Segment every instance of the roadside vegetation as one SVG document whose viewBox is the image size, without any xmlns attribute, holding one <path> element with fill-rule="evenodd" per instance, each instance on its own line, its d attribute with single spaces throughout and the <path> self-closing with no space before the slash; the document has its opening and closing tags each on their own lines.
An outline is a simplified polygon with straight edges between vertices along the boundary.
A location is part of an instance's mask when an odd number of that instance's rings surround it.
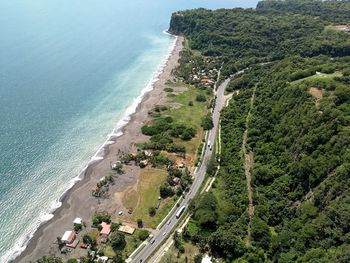
<svg viewBox="0 0 350 263">
<path fill-rule="evenodd" d="M 350 117 L 350 34 L 345 30 L 327 30 L 331 27 L 344 28 L 337 25 L 350 23 L 350 3 L 346 1 L 325 1 L 298 0 L 294 1 L 266 1 L 258 4 L 258 10 L 220 10 L 212 11 L 201 9 L 173 13 L 171 24 L 171 31 L 185 35 L 194 54 L 201 54 L 223 62 L 222 78 L 249 66 L 246 72 L 232 81 L 226 91 L 231 92 L 239 90 L 222 113 L 221 124 L 222 149 L 219 173 L 210 190 L 191 203 L 192 216 L 182 235 L 183 240 L 196 245 L 202 254 L 206 253 L 229 262 L 350 262 L 350 191 L 349 169 L 350 163 L 348 148 L 349 143 Z M 242 138 L 246 138 L 246 151 L 254 155 L 254 164 L 251 169 L 251 181 L 253 196 L 254 213 L 249 219 L 247 183 L 244 171 L 244 158 L 242 150 Z M 246 121 L 250 108 L 249 129 L 245 137 Z M 249 103 L 256 88 L 255 100 L 252 108 Z"/>
</svg>

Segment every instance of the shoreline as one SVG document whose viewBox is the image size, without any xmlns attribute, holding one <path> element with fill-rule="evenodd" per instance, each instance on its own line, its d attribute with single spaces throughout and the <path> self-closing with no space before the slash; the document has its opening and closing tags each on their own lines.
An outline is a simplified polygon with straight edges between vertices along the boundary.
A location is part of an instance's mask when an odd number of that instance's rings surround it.
<svg viewBox="0 0 350 263">
<path fill-rule="evenodd" d="M 116 161 L 118 152 L 126 149 L 130 149 L 137 138 L 142 137 L 140 129 L 144 122 L 148 120 L 148 111 L 162 99 L 166 95 L 163 90 L 165 82 L 171 77 L 172 71 L 178 64 L 179 53 L 183 46 L 183 37 L 175 36 L 174 43 L 169 52 L 168 56 L 161 63 L 156 71 L 146 86 L 125 111 L 124 115 L 118 122 L 103 144 L 76 178 L 71 179 L 71 186 L 61 196 L 57 202 L 61 204 L 54 211 L 50 211 L 51 219 L 42 223 L 35 231 L 32 235 L 28 235 L 25 239 L 24 249 L 20 252 L 7 259 L 10 262 L 27 262 L 38 259 L 40 256 L 52 254 L 50 251 L 50 247 L 57 236 L 61 235 L 62 229 L 67 229 L 68 225 L 72 228 L 72 221 L 76 216 L 83 217 L 84 221 L 92 218 L 88 216 L 92 214 L 97 210 L 92 211 L 93 207 L 98 209 L 100 201 L 91 195 L 91 185 L 93 185 L 110 171 L 110 164 L 113 160 Z M 113 191 L 113 194 L 122 192 L 127 189 L 130 185 L 137 183 L 137 176 L 129 176 L 125 181 L 123 177 L 116 179 L 117 191 Z"/>
</svg>

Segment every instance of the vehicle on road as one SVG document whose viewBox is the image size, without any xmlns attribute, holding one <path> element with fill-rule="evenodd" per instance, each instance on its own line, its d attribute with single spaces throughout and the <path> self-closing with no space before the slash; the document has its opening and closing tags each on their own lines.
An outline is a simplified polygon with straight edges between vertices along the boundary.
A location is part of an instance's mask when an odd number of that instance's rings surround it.
<svg viewBox="0 0 350 263">
<path fill-rule="evenodd" d="M 170 219 L 167 223 L 168 226 L 171 222 L 171 221 Z"/>
<path fill-rule="evenodd" d="M 168 232 L 165 232 L 161 235 L 165 236 L 167 233 Z"/>
<path fill-rule="evenodd" d="M 187 206 L 182 206 L 178 211 L 176 214 L 176 217 L 178 220 L 184 211 L 186 207 Z"/>
<path fill-rule="evenodd" d="M 207 145 L 208 145 L 209 148 L 211 145 L 211 141 L 209 140 Z"/>
<path fill-rule="evenodd" d="M 149 243 L 154 244 L 155 240 L 154 238 L 153 240 Z"/>
</svg>

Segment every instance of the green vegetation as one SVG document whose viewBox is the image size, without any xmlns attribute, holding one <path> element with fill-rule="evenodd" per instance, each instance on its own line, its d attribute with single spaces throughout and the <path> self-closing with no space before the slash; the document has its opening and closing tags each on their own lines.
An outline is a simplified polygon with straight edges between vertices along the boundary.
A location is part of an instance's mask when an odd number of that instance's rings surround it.
<svg viewBox="0 0 350 263">
<path fill-rule="evenodd" d="M 149 236 L 149 232 L 146 230 L 139 230 L 138 235 L 139 239 L 142 241 L 146 240 Z"/>
<path fill-rule="evenodd" d="M 160 195 L 160 187 L 166 180 L 167 175 L 166 170 L 150 168 L 145 168 L 147 169 L 142 170 L 139 177 L 138 187 L 137 191 L 133 190 L 127 191 L 124 196 L 122 200 L 124 205 L 128 208 L 132 208 L 134 210 L 132 219 L 133 218 L 134 222 L 142 221 L 143 227 L 151 227 L 155 228 L 162 219 L 161 217 L 169 211 L 168 203 L 173 204 L 172 199 L 167 199 L 161 202 L 157 199 Z M 160 205 L 158 209 L 154 209 L 158 202 L 160 202 Z M 152 216 L 150 216 L 150 207 L 154 208 L 152 212 Z"/>
<path fill-rule="evenodd" d="M 207 106 L 207 102 L 197 102 L 196 97 L 200 94 L 209 98 L 205 90 L 195 88 L 191 86 L 188 86 L 187 89 L 179 94 L 174 98 L 173 102 L 180 106 L 180 107 L 166 111 L 164 114 L 173 118 L 174 122 L 179 125 L 184 125 L 184 126 L 193 128 L 196 132 L 196 136 L 195 136 L 190 140 L 184 141 L 180 139 L 175 139 L 176 144 L 185 148 L 186 154 L 188 156 L 193 160 L 201 142 L 203 134 L 203 130 L 201 126 L 201 120 L 208 113 Z M 192 102 L 193 106 L 188 106 L 189 102 Z"/>
<path fill-rule="evenodd" d="M 94 214 L 93 218 L 92 219 L 94 225 L 97 225 L 102 223 L 103 222 L 110 223 L 111 221 L 111 216 L 109 214 L 105 213 L 106 214 Z"/>
<path fill-rule="evenodd" d="M 212 116 L 209 114 L 207 115 L 206 116 L 202 118 L 201 125 L 202 126 L 204 130 L 208 130 L 212 129 L 214 125 L 213 126 Z"/>
<path fill-rule="evenodd" d="M 109 241 L 114 250 L 123 250 L 125 247 L 126 246 L 125 235 L 121 233 L 117 232 L 112 232 L 109 238 Z"/>
<path fill-rule="evenodd" d="M 44 256 L 38 260 L 37 259 L 37 263 L 63 263 L 63 260 L 61 258 L 53 256 Z"/>
<path fill-rule="evenodd" d="M 171 31 L 185 35 L 190 48 L 197 52 L 186 52 L 184 61 L 193 61 L 192 56 L 199 56 L 224 62 L 222 72 L 223 78 L 246 67 L 251 67 L 229 84 L 228 91 L 241 90 L 232 99 L 228 107 L 223 110 L 221 121 L 221 134 L 222 142 L 220 172 L 210 192 L 204 194 L 191 204 L 192 217 L 185 229 L 183 238 L 196 244 L 200 250 L 209 247 L 211 253 L 224 258 L 226 262 L 350 262 L 350 154 L 349 150 L 350 140 L 350 33 L 324 29 L 339 23 L 350 24 L 350 1 L 333 1 L 289 0 L 284 1 L 266 1 L 259 4 L 257 10 L 234 9 L 213 11 L 201 9 L 173 13 L 171 24 Z M 245 160 L 242 153 L 242 142 L 249 110 L 251 112 L 247 133 L 247 148 L 253 160 L 251 169 L 254 211 L 248 215 L 248 197 L 246 176 L 244 170 Z M 250 102 L 255 90 L 255 100 L 252 108 Z M 193 74 L 184 67 L 182 73 Z M 181 248 L 182 242 L 180 238 L 177 245 Z"/>
<path fill-rule="evenodd" d="M 205 56 L 212 58 L 219 57 L 224 64 L 221 72 L 223 78 L 250 65 L 265 62 L 278 60 L 293 55 L 299 55 L 306 57 L 322 55 L 333 56 L 346 56 L 349 52 L 350 41 L 347 33 L 323 30 L 332 22 L 336 22 L 338 14 L 343 13 L 348 18 L 349 3 L 333 1 L 332 6 L 335 11 L 329 14 L 330 21 L 325 20 L 320 17 L 310 16 L 293 9 L 293 5 L 288 4 L 292 1 L 281 1 L 277 4 L 294 10 L 293 14 L 288 15 L 280 8 L 279 12 L 266 10 L 262 8 L 257 10 L 234 9 L 230 10 L 222 9 L 214 11 L 202 9 L 190 10 L 173 13 L 170 25 L 170 30 L 175 33 L 183 33 L 187 38 L 191 49 L 198 50 Z M 321 0 L 314 3 L 304 0 L 311 5 L 322 5 Z M 326 14 L 327 10 L 312 6 L 311 10 L 321 10 Z M 186 71 L 187 75 L 191 73 Z"/>
<path fill-rule="evenodd" d="M 258 3 L 257 8 L 258 11 L 269 11 L 286 12 L 298 14 L 304 14 L 314 16 L 318 16 L 325 20 L 332 22 L 343 23 L 348 23 L 350 19 L 350 7 L 347 1 L 327 1 L 322 3 L 322 1 L 308 0 L 285 0 L 284 2 L 273 0 L 269 0 L 267 1 L 262 1 Z"/>
</svg>

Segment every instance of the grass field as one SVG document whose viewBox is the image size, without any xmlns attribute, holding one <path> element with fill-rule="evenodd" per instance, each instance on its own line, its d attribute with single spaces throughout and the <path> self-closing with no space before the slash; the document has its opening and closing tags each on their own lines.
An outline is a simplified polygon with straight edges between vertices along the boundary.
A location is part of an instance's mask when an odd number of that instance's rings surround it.
<svg viewBox="0 0 350 263">
<path fill-rule="evenodd" d="M 159 190 L 161 184 L 165 182 L 167 175 L 167 171 L 162 169 L 148 168 L 141 171 L 137 188 L 137 191 L 133 190 L 126 193 L 123 198 L 123 205 L 128 208 L 134 208 L 132 219 L 136 224 L 137 219 L 142 219 L 145 227 L 155 228 L 159 224 L 163 218 L 169 211 L 174 203 L 174 199 L 170 199 L 162 200 L 159 209 L 154 217 L 149 216 L 149 208 L 157 204 L 159 195 L 160 195 Z"/>
<path fill-rule="evenodd" d="M 304 78 L 291 82 L 291 84 L 297 84 L 301 82 L 307 81 L 322 80 L 327 82 L 328 81 L 332 81 L 335 77 L 339 77 L 343 75 L 342 74 L 341 72 L 335 72 L 331 74 L 327 74 L 323 73 L 317 74 Z"/>
<path fill-rule="evenodd" d="M 201 126 L 201 121 L 203 117 L 207 115 L 209 111 L 207 108 L 207 102 L 197 102 L 196 99 L 197 95 L 201 94 L 206 96 L 209 101 L 209 97 L 204 90 L 197 89 L 189 86 L 187 90 L 177 95 L 176 97 L 172 98 L 173 102 L 182 105 L 179 109 L 173 109 L 165 111 L 164 114 L 170 116 L 174 119 L 174 123 L 183 124 L 192 128 L 196 129 L 197 133 L 196 137 L 189 141 L 178 140 L 177 143 L 184 145 L 186 148 L 186 153 L 192 155 L 194 157 L 201 142 L 204 132 Z M 193 102 L 193 106 L 189 106 L 188 104 L 191 100 Z"/>
<path fill-rule="evenodd" d="M 129 256 L 142 242 L 138 237 L 138 231 L 137 229 L 133 235 L 125 235 L 126 245 L 124 249 L 120 252 L 125 256 L 125 258 L 129 257 Z M 110 258 L 112 258 L 119 252 L 115 252 L 111 245 L 106 245 L 103 250 L 104 254 Z"/>
<path fill-rule="evenodd" d="M 132 208 L 134 211 L 132 216 L 132 220 L 135 224 L 138 218 L 142 220 L 145 227 L 154 228 L 159 224 L 172 208 L 176 201 L 177 197 L 169 198 L 161 201 L 160 206 L 155 216 L 149 216 L 149 208 L 154 206 L 158 203 L 159 191 L 160 186 L 165 182 L 167 175 L 167 171 L 164 169 L 146 168 L 140 174 L 137 189 L 131 189 L 124 194 L 123 201 L 123 205 L 127 208 Z M 183 124 L 187 126 L 196 129 L 197 133 L 196 137 L 189 141 L 175 140 L 176 142 L 185 146 L 186 150 L 187 160 L 194 162 L 197 150 L 201 143 L 204 131 L 201 126 L 201 119 L 208 113 L 207 102 L 197 102 L 196 99 L 197 95 L 201 94 L 206 96 L 209 101 L 209 97 L 204 90 L 197 89 L 193 87 L 188 87 L 186 90 L 171 98 L 171 103 L 176 103 L 179 107 L 175 109 L 170 109 L 162 112 L 162 116 L 171 116 L 174 120 L 174 124 Z M 193 106 L 188 105 L 189 101 L 193 101 Z"/>
</svg>

